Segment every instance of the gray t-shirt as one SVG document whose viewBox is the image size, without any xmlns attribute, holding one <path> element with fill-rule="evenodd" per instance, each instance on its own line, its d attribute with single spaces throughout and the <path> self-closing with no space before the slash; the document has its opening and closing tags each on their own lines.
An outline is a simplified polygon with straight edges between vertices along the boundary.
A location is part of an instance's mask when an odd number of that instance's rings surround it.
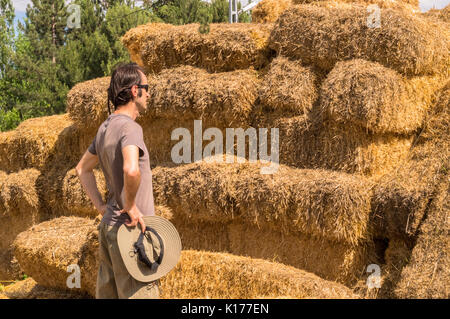
<svg viewBox="0 0 450 319">
<path fill-rule="evenodd" d="M 152 181 L 152 176 L 149 159 L 149 154 L 143 139 L 143 132 L 142 127 L 126 114 L 111 114 L 100 126 L 94 139 L 88 150 L 93 154 L 98 156 L 100 166 L 103 171 L 109 193 L 107 201 L 107 211 L 103 217 L 102 221 L 110 225 L 121 223 L 129 219 L 128 214 L 120 214 L 119 212 L 124 206 L 125 201 L 123 163 L 123 159 L 122 148 L 128 145 L 135 145 L 139 147 L 139 166 L 141 177 L 141 181 L 135 199 L 135 203 L 144 216 L 155 215 Z"/>
</svg>

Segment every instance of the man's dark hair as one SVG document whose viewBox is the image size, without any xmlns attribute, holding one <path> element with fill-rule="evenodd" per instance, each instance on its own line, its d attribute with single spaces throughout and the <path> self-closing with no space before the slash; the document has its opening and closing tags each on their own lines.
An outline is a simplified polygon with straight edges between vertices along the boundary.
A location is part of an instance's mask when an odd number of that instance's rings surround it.
<svg viewBox="0 0 450 319">
<path fill-rule="evenodd" d="M 139 72 L 140 71 L 145 74 L 144 70 L 140 66 L 135 63 L 119 63 L 114 69 L 112 73 L 110 84 L 108 91 L 108 111 L 110 115 L 111 113 L 109 104 L 110 100 L 114 106 L 115 111 L 119 106 L 124 105 L 131 101 L 133 97 L 131 91 L 131 86 L 141 84 L 141 76 Z M 142 95 L 142 90 L 139 88 L 138 96 L 141 97 Z"/>
</svg>

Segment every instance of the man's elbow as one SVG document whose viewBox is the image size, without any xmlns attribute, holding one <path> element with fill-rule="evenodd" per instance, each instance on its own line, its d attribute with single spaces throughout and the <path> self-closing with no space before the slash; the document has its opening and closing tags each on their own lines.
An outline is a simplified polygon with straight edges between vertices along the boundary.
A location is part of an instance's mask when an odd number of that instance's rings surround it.
<svg viewBox="0 0 450 319">
<path fill-rule="evenodd" d="M 140 172 L 139 167 L 134 168 L 124 167 L 124 174 L 130 177 L 138 177 L 140 176 Z"/>
<path fill-rule="evenodd" d="M 79 176 L 84 172 L 82 165 L 81 164 L 81 163 L 78 163 L 78 164 L 75 169 L 78 177 Z"/>
</svg>

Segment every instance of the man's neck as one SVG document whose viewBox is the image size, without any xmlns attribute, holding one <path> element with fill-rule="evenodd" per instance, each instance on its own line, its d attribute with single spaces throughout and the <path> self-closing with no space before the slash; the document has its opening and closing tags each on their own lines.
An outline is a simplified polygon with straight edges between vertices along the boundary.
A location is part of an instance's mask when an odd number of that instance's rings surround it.
<svg viewBox="0 0 450 319">
<path fill-rule="evenodd" d="M 134 120 L 139 116 L 139 112 L 135 106 L 128 104 L 123 106 L 122 106 L 116 110 L 113 114 L 124 114 L 128 116 Z"/>
</svg>

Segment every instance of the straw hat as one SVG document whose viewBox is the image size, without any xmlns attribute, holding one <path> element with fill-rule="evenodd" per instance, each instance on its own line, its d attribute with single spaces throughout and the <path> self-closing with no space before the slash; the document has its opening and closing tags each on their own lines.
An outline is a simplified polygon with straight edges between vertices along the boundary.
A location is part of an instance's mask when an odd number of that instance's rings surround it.
<svg viewBox="0 0 450 319">
<path fill-rule="evenodd" d="M 173 224 L 163 217 L 157 216 L 144 216 L 143 218 L 147 228 L 144 235 L 139 227 L 129 227 L 122 223 L 117 234 L 117 238 L 119 250 L 127 270 L 134 279 L 143 282 L 148 282 L 156 280 L 165 275 L 176 266 L 181 254 L 181 242 L 179 234 Z"/>
</svg>

